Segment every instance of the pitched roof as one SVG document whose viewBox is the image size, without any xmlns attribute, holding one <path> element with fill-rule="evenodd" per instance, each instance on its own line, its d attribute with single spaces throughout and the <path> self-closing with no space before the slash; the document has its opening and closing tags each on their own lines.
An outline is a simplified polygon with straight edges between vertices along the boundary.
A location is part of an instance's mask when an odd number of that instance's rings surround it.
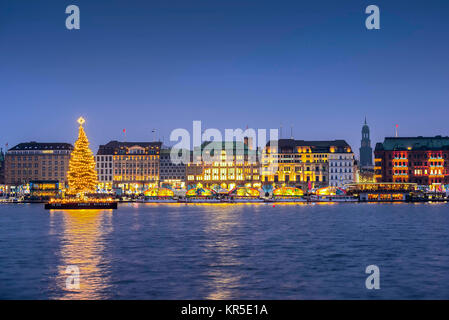
<svg viewBox="0 0 449 320">
<path fill-rule="evenodd" d="M 74 146 L 68 143 L 40 143 L 32 141 L 32 142 L 23 143 L 19 143 L 19 144 L 9 149 L 8 151 L 25 150 L 73 150 Z"/>
<path fill-rule="evenodd" d="M 97 155 L 109 155 L 113 154 L 118 150 L 131 148 L 135 146 L 138 146 L 144 148 L 149 148 L 160 149 L 162 145 L 162 142 L 127 142 L 111 141 L 105 145 L 100 145 L 98 150 Z"/>
<path fill-rule="evenodd" d="M 239 141 L 205 141 L 199 146 L 195 147 L 192 153 L 192 157 L 194 156 L 198 156 L 197 153 L 200 152 L 203 156 L 204 149 L 207 148 L 206 150 L 210 150 L 210 156 L 214 156 L 216 150 L 233 151 L 227 156 L 236 155 L 242 155 L 247 156 L 256 161 L 259 157 L 258 150 L 249 149 L 248 145 L 243 142 Z M 209 155 L 208 151 L 205 152 Z"/>
<path fill-rule="evenodd" d="M 383 143 L 377 143 L 375 150 L 384 150 L 388 151 L 399 150 L 449 150 L 449 137 L 436 136 L 434 137 L 425 137 L 419 136 L 417 137 L 386 137 Z"/>
<path fill-rule="evenodd" d="M 278 143 L 278 147 L 281 151 L 286 151 L 291 150 L 290 153 L 297 147 L 310 147 L 312 153 L 329 152 L 330 147 L 334 147 L 337 148 L 336 152 L 344 152 L 344 149 L 348 147 L 350 148 L 349 144 L 344 140 L 333 140 L 311 141 L 304 140 L 284 139 L 280 139 L 276 142 Z M 266 146 L 272 145 L 274 141 L 269 141 Z"/>
</svg>

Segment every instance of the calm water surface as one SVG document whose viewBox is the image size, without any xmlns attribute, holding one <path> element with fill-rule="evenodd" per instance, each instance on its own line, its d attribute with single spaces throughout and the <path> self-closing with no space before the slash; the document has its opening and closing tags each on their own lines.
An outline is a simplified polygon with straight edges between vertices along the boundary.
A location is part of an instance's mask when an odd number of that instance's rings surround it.
<svg viewBox="0 0 449 320">
<path fill-rule="evenodd" d="M 1 204 L 0 209 L 0 298 L 5 299 L 285 299 L 320 299 L 327 298 L 350 299 L 449 299 L 449 204 L 350 204 L 280 205 L 265 204 L 249 205 L 122 204 L 117 211 L 45 211 L 41 204 Z M 365 285 L 365 267 L 372 264 L 380 266 L 381 290 L 366 290 Z M 66 290 L 67 266 L 78 265 L 80 272 L 80 289 Z"/>
</svg>

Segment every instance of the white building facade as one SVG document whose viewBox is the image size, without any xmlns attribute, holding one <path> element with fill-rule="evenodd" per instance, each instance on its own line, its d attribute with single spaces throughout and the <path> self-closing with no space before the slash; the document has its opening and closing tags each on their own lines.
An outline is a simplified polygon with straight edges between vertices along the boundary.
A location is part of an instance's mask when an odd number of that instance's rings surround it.
<svg viewBox="0 0 449 320">
<path fill-rule="evenodd" d="M 97 176 L 98 174 L 98 183 L 99 181 L 98 187 L 100 191 L 112 191 L 113 177 L 113 155 L 96 155 L 95 157 Z"/>
<path fill-rule="evenodd" d="M 356 173 L 355 162 L 355 158 L 353 152 L 346 152 L 344 153 L 330 153 L 328 157 L 329 167 L 329 185 L 337 187 L 343 187 L 347 184 L 355 182 Z"/>
</svg>

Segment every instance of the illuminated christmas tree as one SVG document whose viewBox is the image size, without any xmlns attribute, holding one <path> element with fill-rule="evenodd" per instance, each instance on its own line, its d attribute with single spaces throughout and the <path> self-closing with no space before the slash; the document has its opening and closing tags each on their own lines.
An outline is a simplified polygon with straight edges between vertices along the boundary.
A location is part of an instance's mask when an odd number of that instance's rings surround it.
<svg viewBox="0 0 449 320">
<path fill-rule="evenodd" d="M 72 151 L 69 165 L 68 180 L 69 187 L 68 192 L 70 194 L 77 194 L 83 198 L 85 193 L 94 193 L 98 182 L 97 177 L 97 173 L 95 169 L 95 162 L 93 154 L 89 147 L 89 142 L 83 128 L 85 121 L 81 116 L 78 120 L 79 125 L 79 134 L 73 151 Z"/>
</svg>

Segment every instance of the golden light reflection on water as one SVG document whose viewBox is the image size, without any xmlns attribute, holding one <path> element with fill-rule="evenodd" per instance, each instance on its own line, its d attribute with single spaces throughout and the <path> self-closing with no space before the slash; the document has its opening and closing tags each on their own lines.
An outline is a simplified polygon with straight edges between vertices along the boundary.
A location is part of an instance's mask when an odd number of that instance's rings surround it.
<svg viewBox="0 0 449 320">
<path fill-rule="evenodd" d="M 211 292 L 204 299 L 232 299 L 234 290 L 239 284 L 241 279 L 240 275 L 233 274 L 230 267 L 235 266 L 241 266 L 242 262 L 234 255 L 239 244 L 235 237 L 231 236 L 233 233 L 233 229 L 239 226 L 238 216 L 235 211 L 235 206 L 225 204 L 220 206 L 219 210 L 211 212 L 207 216 L 206 226 L 204 231 L 213 241 L 208 244 L 205 249 L 208 253 L 218 258 L 209 268 L 206 275 L 211 281 L 209 284 L 211 288 Z"/>
<path fill-rule="evenodd" d="M 113 230 L 112 218 L 113 210 L 51 210 L 49 234 L 55 237 L 60 237 L 59 263 L 55 283 L 58 293 L 52 298 L 59 299 L 103 299 L 110 298 L 111 286 L 111 263 L 104 254 L 108 236 Z M 170 206 L 203 207 L 208 207 L 205 221 L 204 232 L 211 241 L 207 243 L 203 249 L 208 256 L 212 257 L 209 268 L 204 274 L 208 281 L 209 293 L 203 297 L 209 299 L 232 299 L 237 296 L 242 276 L 237 274 L 233 271 L 242 267 L 244 262 L 236 253 L 240 245 L 235 235 L 235 229 L 241 225 L 239 210 L 243 207 L 252 206 L 269 208 L 275 206 L 306 206 L 315 204 L 299 203 L 247 203 L 239 204 L 215 203 L 181 204 L 170 204 Z M 78 266 L 80 273 L 80 289 L 67 289 L 66 280 L 71 275 L 66 272 L 68 266 Z M 142 204 L 131 206 L 137 209 L 133 212 L 134 222 L 131 227 L 135 232 L 142 227 L 139 222 L 139 208 L 142 208 Z M 159 207 L 161 204 L 146 203 L 143 207 L 152 206 Z M 315 203 L 319 205 L 333 205 L 336 203 Z"/>
<path fill-rule="evenodd" d="M 102 299 L 107 298 L 104 293 L 110 285 L 109 269 L 110 265 L 109 261 L 106 261 L 104 256 L 105 242 L 104 237 L 113 230 L 112 223 L 112 210 L 68 210 L 64 211 L 50 211 L 52 221 L 55 215 L 59 214 L 63 215 L 63 227 L 60 250 L 59 254 L 61 258 L 57 269 L 56 286 L 61 293 L 54 297 L 57 299 Z M 79 288 L 67 288 L 66 281 L 71 274 L 67 272 L 67 266 L 77 266 L 79 269 Z"/>
<path fill-rule="evenodd" d="M 209 280 L 208 284 L 211 290 L 204 298 L 214 300 L 233 299 L 239 296 L 238 289 L 242 280 L 242 275 L 236 274 L 235 270 L 244 267 L 244 261 L 236 254 L 240 245 L 233 229 L 237 228 L 241 225 L 239 210 L 245 206 L 253 206 L 264 207 L 268 210 L 273 207 L 282 206 L 301 206 L 320 205 L 329 206 L 338 205 L 334 202 L 318 203 L 289 203 L 250 203 L 228 204 L 224 203 L 218 204 L 196 204 L 200 206 L 210 206 L 211 208 L 206 217 L 204 232 L 207 234 L 209 239 L 213 239 L 205 248 L 206 254 L 215 257 L 215 261 L 210 265 L 205 275 Z"/>
</svg>

